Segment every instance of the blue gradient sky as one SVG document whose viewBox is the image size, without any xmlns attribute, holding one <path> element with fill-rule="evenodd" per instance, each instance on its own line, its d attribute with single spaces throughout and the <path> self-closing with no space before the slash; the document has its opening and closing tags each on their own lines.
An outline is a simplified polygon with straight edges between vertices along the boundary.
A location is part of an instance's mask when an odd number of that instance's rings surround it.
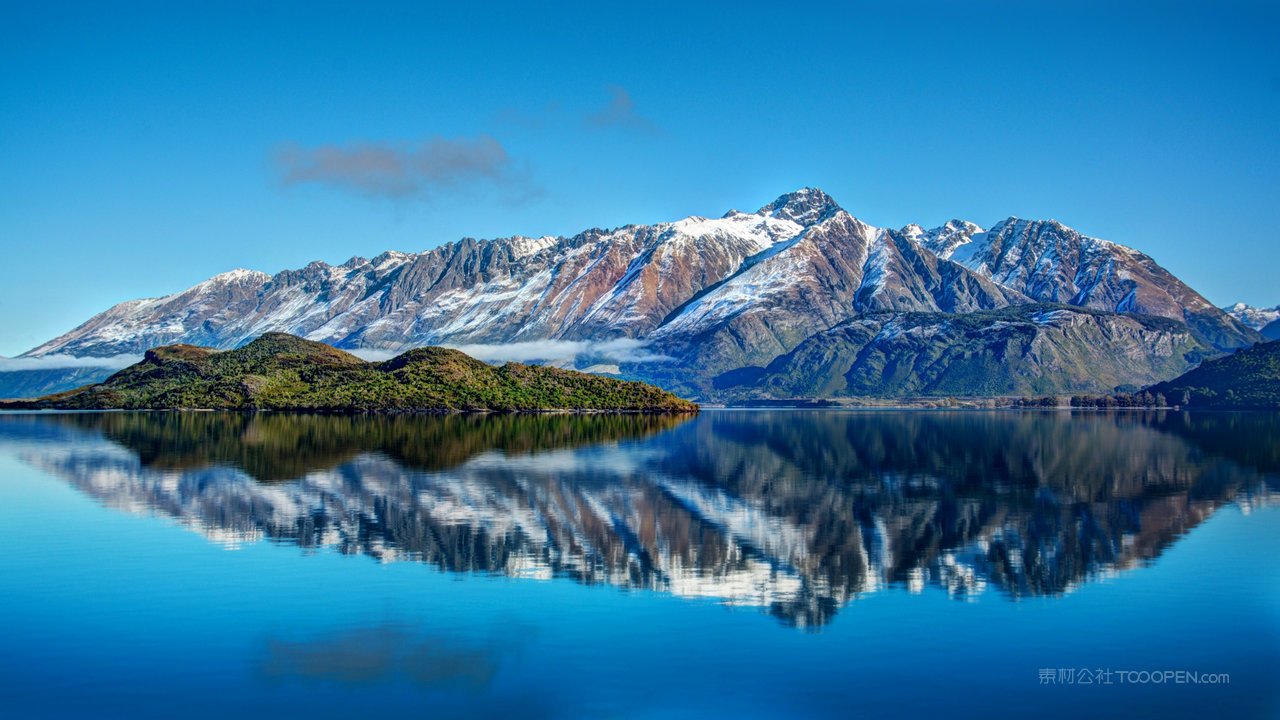
<svg viewBox="0 0 1280 720">
<path fill-rule="evenodd" d="M 1058 218 L 1082 231 L 1142 248 L 1217 303 L 1280 304 L 1274 213 L 1280 197 L 1280 10 L 1275 4 L 1215 3 L 1213 8 L 1177 4 L 905 3 L 891 9 L 861 6 L 709 5 L 421 7 L 383 3 L 376 8 L 310 2 L 249 9 L 234 3 L 6 3 L 0 28 L 0 354 L 18 354 L 120 300 L 170 293 L 235 266 L 269 271 L 393 250 L 422 250 L 464 235 L 555 234 L 756 207 L 799 185 L 821 186 L 857 216 L 875 225 L 936 224 L 957 216 L 987 226 L 1009 215 Z M 288 172 L 280 158 L 328 145 L 350 150 L 411 149 L 434 138 L 450 172 L 424 173 L 394 187 L 369 182 L 354 165 Z"/>
</svg>

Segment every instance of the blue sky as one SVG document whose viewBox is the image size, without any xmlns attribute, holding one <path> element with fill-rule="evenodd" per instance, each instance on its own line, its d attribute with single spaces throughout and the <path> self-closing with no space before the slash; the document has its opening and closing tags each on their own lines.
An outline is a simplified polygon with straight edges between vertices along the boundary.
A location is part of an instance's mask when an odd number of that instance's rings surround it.
<svg viewBox="0 0 1280 720">
<path fill-rule="evenodd" d="M 1057 218 L 1079 230 L 1142 248 L 1217 303 L 1280 304 L 1280 251 L 1273 218 L 1280 196 L 1280 5 L 1260 3 L 1016 3 L 787 4 L 486 5 L 275 3 L 264 9 L 240 3 L 9 3 L 0 26 L 0 354 L 16 355 L 123 299 L 167 294 L 236 266 L 274 271 L 390 250 L 418 251 L 461 237 L 554 234 L 754 208 L 803 185 L 823 187 L 855 215 L 875 225 L 938 224 L 957 216 L 987 226 L 1009 215 Z M 377 170 L 388 163 L 410 168 L 390 182 Z"/>
</svg>

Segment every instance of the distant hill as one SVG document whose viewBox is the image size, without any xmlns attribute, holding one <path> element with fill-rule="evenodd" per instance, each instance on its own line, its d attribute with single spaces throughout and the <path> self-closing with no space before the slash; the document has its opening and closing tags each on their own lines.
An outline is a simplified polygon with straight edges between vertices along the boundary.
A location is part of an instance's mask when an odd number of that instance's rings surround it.
<svg viewBox="0 0 1280 720">
<path fill-rule="evenodd" d="M 0 371 L 0 399 L 35 398 L 103 381 L 116 372 L 114 367 L 92 367 L 50 368 Z"/>
<path fill-rule="evenodd" d="M 1280 341 L 1271 341 L 1238 351 L 1232 355 L 1209 361 L 1173 380 L 1156 384 L 1146 390 L 1152 394 L 1162 394 L 1172 403 L 1195 409 L 1203 408 L 1242 409 L 1280 409 Z"/>
<path fill-rule="evenodd" d="M 35 400 L 6 403 L 9 408 L 85 409 L 248 409 L 332 412 L 396 412 L 511 411 L 697 412 L 698 406 L 653 386 L 567 370 L 510 363 L 496 368 L 455 350 L 431 347 L 412 350 L 384 362 L 370 363 L 333 347 L 282 333 L 268 333 L 240 348 L 222 352 L 190 345 L 170 345 L 147 351 L 143 361 L 122 370 L 102 383 Z"/>
</svg>

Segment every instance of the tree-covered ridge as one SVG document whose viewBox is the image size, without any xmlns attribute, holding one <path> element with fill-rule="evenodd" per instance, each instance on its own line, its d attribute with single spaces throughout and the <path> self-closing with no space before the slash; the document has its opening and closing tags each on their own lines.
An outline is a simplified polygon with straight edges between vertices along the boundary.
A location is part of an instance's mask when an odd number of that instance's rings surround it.
<svg viewBox="0 0 1280 720">
<path fill-rule="evenodd" d="M 1151 386 L 1147 391 L 1165 395 L 1171 402 L 1185 407 L 1196 408 L 1280 409 L 1280 340 L 1258 344 L 1225 357 L 1208 361 L 1177 378 Z"/>
<path fill-rule="evenodd" d="M 626 412 L 696 412 L 699 406 L 653 386 L 567 370 L 510 363 L 496 368 L 455 350 L 435 347 L 415 349 L 384 362 L 372 363 L 326 345 L 282 333 L 268 333 L 240 348 L 223 352 L 187 345 L 166 346 L 147 351 L 143 361 L 118 372 L 102 383 L 24 403 L 10 403 L 10 407 L 65 409 L 172 409 L 275 410 L 328 412 L 583 411 Z"/>
</svg>

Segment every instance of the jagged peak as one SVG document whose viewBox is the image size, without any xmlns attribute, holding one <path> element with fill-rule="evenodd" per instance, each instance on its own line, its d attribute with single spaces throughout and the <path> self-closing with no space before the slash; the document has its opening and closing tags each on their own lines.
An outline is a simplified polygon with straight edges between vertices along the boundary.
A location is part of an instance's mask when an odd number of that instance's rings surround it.
<svg viewBox="0 0 1280 720">
<path fill-rule="evenodd" d="M 988 236 L 1004 238 L 1011 234 L 1025 234 L 1037 236 L 1048 230 L 1073 241 L 1111 249 L 1131 255 L 1147 257 L 1144 253 L 1124 244 L 1084 233 L 1056 219 L 1031 219 L 1011 216 L 995 224 L 988 232 Z"/>
<path fill-rule="evenodd" d="M 980 225 L 970 221 L 957 218 L 953 218 L 942 225 L 929 231 L 937 234 L 944 231 L 964 231 L 974 233 L 986 232 Z"/>
<path fill-rule="evenodd" d="M 990 230 L 991 234 L 1000 234 L 1006 227 L 1015 229 L 1024 228 L 1038 229 L 1048 227 L 1060 232 L 1064 231 L 1084 236 L 1076 230 L 1055 218 L 1039 219 L 1024 218 L 1012 215 L 992 226 Z"/>
<path fill-rule="evenodd" d="M 802 225 L 811 225 L 833 216 L 842 210 L 836 201 L 820 189 L 806 187 L 783 195 L 759 210 L 759 214 L 790 220 Z"/>
<path fill-rule="evenodd" d="M 205 283 L 226 283 L 244 281 L 246 280 L 269 279 L 270 275 L 264 272 L 242 268 L 237 268 L 232 270 L 217 274 L 205 281 Z"/>
<path fill-rule="evenodd" d="M 981 226 L 968 220 L 958 219 L 952 219 L 939 226 L 927 230 L 920 224 L 912 223 L 902 227 L 898 232 L 910 238 L 929 237 L 937 237 L 943 235 L 951 235 L 957 233 L 977 234 L 985 231 Z"/>
<path fill-rule="evenodd" d="M 399 261 L 411 258 L 415 254 L 392 250 L 387 250 L 377 255 L 368 262 L 375 266 L 380 266 L 388 262 Z"/>
</svg>

